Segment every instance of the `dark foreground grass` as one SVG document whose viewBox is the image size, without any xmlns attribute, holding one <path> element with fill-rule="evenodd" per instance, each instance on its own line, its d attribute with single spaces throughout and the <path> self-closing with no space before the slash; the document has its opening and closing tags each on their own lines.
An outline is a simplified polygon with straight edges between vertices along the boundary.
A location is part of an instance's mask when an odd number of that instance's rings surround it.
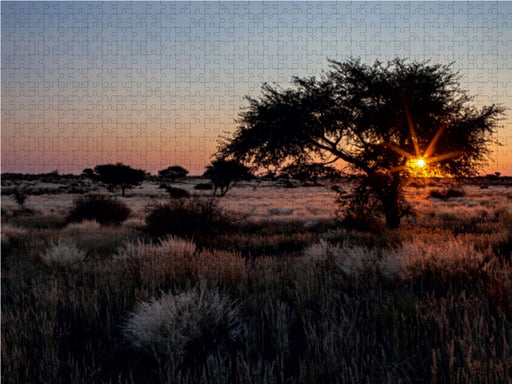
<svg viewBox="0 0 512 384">
<path fill-rule="evenodd" d="M 434 258 L 415 264 L 402 273 L 389 273 L 370 264 L 350 271 L 341 261 L 345 255 L 307 253 L 304 257 L 295 250 L 307 247 L 323 236 L 332 243 L 347 241 L 363 250 L 366 241 L 379 260 L 397 250 L 401 242 L 420 240 L 434 244 L 443 239 L 446 252 L 462 248 L 446 227 L 434 236 L 411 228 L 404 228 L 401 234 L 392 233 L 376 235 L 346 232 L 322 234 L 319 226 L 305 230 L 297 224 L 291 224 L 278 233 L 267 223 L 232 231 L 217 248 L 212 237 L 210 246 L 185 251 L 180 240 L 171 239 L 166 246 L 134 230 L 109 229 L 113 244 L 108 246 L 104 229 L 71 237 L 90 255 L 85 261 L 69 267 L 46 266 L 33 256 L 53 240 L 64 235 L 65 229 L 12 231 L 2 241 L 2 349 L 2 383 L 435 383 L 509 383 L 512 379 L 512 292 L 510 255 L 499 253 L 493 244 L 502 244 L 503 238 L 489 237 L 483 258 L 462 257 L 450 263 Z M 148 316 L 139 322 L 140 329 L 150 329 L 153 336 L 143 343 L 126 333 L 126 325 L 142 302 L 150 303 L 166 294 L 180 299 L 197 290 L 202 293 L 170 307 L 150 307 Z M 263 244 L 255 257 L 245 257 L 235 249 L 248 243 Z M 149 326 L 163 311 L 168 314 L 162 318 L 187 319 L 185 324 L 168 321 L 155 328 Z M 219 328 L 218 313 L 234 307 L 230 323 Z M 128 236 L 132 242 L 132 251 L 119 252 L 119 239 Z M 94 235 L 103 240 L 100 255 L 95 247 Z M 481 236 L 474 239 L 464 236 L 464 241 L 482 241 Z M 223 299 L 223 308 L 217 308 L 219 294 Z M 504 226 L 489 219 L 487 225 Z"/>
</svg>

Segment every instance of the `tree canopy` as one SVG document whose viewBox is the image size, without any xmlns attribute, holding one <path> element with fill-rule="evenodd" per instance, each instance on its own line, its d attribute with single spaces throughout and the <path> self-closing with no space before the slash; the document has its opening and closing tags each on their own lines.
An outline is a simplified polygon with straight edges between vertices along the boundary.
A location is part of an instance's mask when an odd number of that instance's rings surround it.
<svg viewBox="0 0 512 384">
<path fill-rule="evenodd" d="M 112 189 L 119 187 L 121 188 L 123 198 L 125 195 L 125 189 L 130 188 L 141 183 L 146 178 L 147 174 L 144 170 L 135 169 L 121 163 L 112 164 L 96 165 L 93 171 L 90 168 L 84 169 L 83 174 L 92 179 L 100 181 L 108 185 Z"/>
<path fill-rule="evenodd" d="M 268 167 L 281 167 L 292 164 L 331 163 L 341 161 L 348 170 L 363 175 L 363 181 L 380 204 L 389 227 L 398 227 L 401 216 L 408 210 L 401 208 L 401 193 L 404 181 L 411 177 L 414 169 L 422 169 L 422 175 L 432 174 L 458 177 L 475 175 L 479 167 L 486 162 L 489 144 L 496 129 L 498 118 L 504 111 L 501 107 L 494 105 L 477 108 L 471 104 L 471 97 L 460 88 L 458 75 L 450 65 L 431 64 L 427 62 L 409 62 L 398 58 L 385 64 L 377 61 L 372 65 L 365 64 L 355 58 L 344 62 L 330 61 L 330 69 L 319 78 L 293 78 L 293 88 L 285 89 L 264 83 L 260 98 L 247 97 L 250 106 L 240 114 L 237 128 L 232 137 L 222 141 L 219 150 L 220 155 L 237 159 L 253 166 Z"/>
<path fill-rule="evenodd" d="M 170 179 L 171 181 L 175 181 L 177 179 L 185 177 L 189 172 L 187 170 L 180 166 L 171 166 L 166 168 L 159 171 L 158 172 L 158 173 L 160 177 L 164 177 Z"/>
<path fill-rule="evenodd" d="M 211 179 L 214 185 L 213 195 L 217 195 L 217 190 L 220 189 L 220 197 L 224 196 L 237 180 L 248 179 L 251 177 L 250 169 L 236 160 L 227 160 L 222 158 L 218 158 L 213 160 L 210 165 L 206 167 L 206 170 L 203 176 Z"/>
</svg>

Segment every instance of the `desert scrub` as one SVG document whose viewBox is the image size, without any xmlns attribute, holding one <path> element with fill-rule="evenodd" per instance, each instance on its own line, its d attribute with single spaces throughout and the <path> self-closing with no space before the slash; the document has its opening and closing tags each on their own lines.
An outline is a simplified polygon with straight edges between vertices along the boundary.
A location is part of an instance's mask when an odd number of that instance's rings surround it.
<svg viewBox="0 0 512 384">
<path fill-rule="evenodd" d="M 209 236 L 233 230 L 237 219 L 234 213 L 226 211 L 219 206 L 218 201 L 214 198 L 192 198 L 190 199 L 176 199 L 167 204 L 160 204 L 153 207 L 146 218 L 146 228 L 149 233 L 153 235 L 159 235 L 170 234 L 187 237 L 198 236 Z"/>
<path fill-rule="evenodd" d="M 205 356 L 227 347 L 241 337 L 242 329 L 239 314 L 239 308 L 231 301 L 229 297 L 216 291 L 203 288 L 195 288 L 176 294 L 168 293 L 163 295 L 158 299 L 153 299 L 147 302 L 140 303 L 130 315 L 123 329 L 124 334 L 135 348 L 144 350 L 148 352 L 162 354 L 180 362 Z"/>
<path fill-rule="evenodd" d="M 43 263 L 50 266 L 54 266 L 69 267 L 74 265 L 78 265 L 85 260 L 86 256 L 85 251 L 77 247 L 75 243 L 71 242 L 64 242 L 60 240 L 54 243 L 41 254 L 41 259 Z"/>
<path fill-rule="evenodd" d="M 128 218 L 131 211 L 124 203 L 116 199 L 107 196 L 96 194 L 92 194 L 86 196 L 80 197 L 74 200 L 73 205 L 68 214 L 66 220 L 67 223 L 78 222 L 85 220 L 95 220 L 102 225 L 115 224 L 119 224 Z"/>
<path fill-rule="evenodd" d="M 140 282 L 141 284 L 148 285 L 153 289 L 161 287 L 166 287 L 172 281 L 179 277 L 189 276 L 194 265 L 193 255 L 196 251 L 196 245 L 190 240 L 170 236 L 162 239 L 157 244 L 149 243 L 145 243 L 140 240 L 135 242 L 131 241 L 124 244 L 117 252 L 113 259 L 113 264 L 117 267 L 121 269 L 126 276 Z"/>
</svg>

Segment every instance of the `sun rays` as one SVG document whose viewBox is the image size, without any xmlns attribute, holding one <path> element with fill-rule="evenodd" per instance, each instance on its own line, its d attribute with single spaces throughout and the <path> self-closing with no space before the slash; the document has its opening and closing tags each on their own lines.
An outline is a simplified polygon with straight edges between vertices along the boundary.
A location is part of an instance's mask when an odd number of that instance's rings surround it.
<svg viewBox="0 0 512 384">
<path fill-rule="evenodd" d="M 413 154 L 391 143 L 387 142 L 382 143 L 387 147 L 398 154 L 406 158 L 405 164 L 388 169 L 389 174 L 407 170 L 412 177 L 421 177 L 425 178 L 432 177 L 444 177 L 437 163 L 463 155 L 464 151 L 453 151 L 433 156 L 436 151 L 437 145 L 447 125 L 446 121 L 441 125 L 428 145 L 424 152 L 421 149 L 410 111 L 404 98 L 404 109 L 415 153 Z"/>
</svg>

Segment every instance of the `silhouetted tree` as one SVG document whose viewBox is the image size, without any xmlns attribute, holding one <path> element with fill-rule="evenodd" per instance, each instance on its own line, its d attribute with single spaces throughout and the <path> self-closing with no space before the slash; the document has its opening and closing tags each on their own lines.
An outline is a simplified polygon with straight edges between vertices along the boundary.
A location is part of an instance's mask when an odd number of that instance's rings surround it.
<svg viewBox="0 0 512 384">
<path fill-rule="evenodd" d="M 315 182 L 320 178 L 341 178 L 341 172 L 336 169 L 332 167 L 321 164 L 292 164 L 285 167 L 281 170 L 281 175 L 285 175 L 292 178 L 299 180 L 303 183 L 309 180 Z"/>
<path fill-rule="evenodd" d="M 121 163 L 111 164 L 97 165 L 91 174 L 90 169 L 84 169 L 83 174 L 92 179 L 100 181 L 106 184 L 110 187 L 109 189 L 113 190 L 118 187 L 120 187 L 122 191 L 122 195 L 124 198 L 126 188 L 130 188 L 141 183 L 146 178 L 147 174 L 144 170 L 135 169 Z"/>
<path fill-rule="evenodd" d="M 180 166 L 171 166 L 167 168 L 159 171 L 158 172 L 159 176 L 162 177 L 167 178 L 174 182 L 177 179 L 185 177 L 189 172 L 187 170 Z"/>
<path fill-rule="evenodd" d="M 293 78 L 294 89 L 282 89 L 263 84 L 261 97 L 257 99 L 248 97 L 249 107 L 240 115 L 239 124 L 232 138 L 221 141 L 219 156 L 237 159 L 253 166 L 274 167 L 288 164 L 329 163 L 342 160 L 352 172 L 363 176 L 360 180 L 366 192 L 352 195 L 353 200 L 363 196 L 377 202 L 386 219 L 387 227 L 398 228 L 402 216 L 409 210 L 403 197 L 402 190 L 404 183 L 411 175 L 414 163 L 430 172 L 435 169 L 438 174 L 460 177 L 474 175 L 478 167 L 486 162 L 487 147 L 497 127 L 497 119 L 504 112 L 500 106 L 492 105 L 477 109 L 470 104 L 471 98 L 460 88 L 458 76 L 449 65 L 433 65 L 426 62 L 409 62 L 397 59 L 384 64 L 377 61 L 372 65 L 363 64 L 358 60 L 352 59 L 345 62 L 330 61 L 330 70 L 318 78 Z"/>
<path fill-rule="evenodd" d="M 212 161 L 210 165 L 206 167 L 206 171 L 203 176 L 208 178 L 212 181 L 214 186 L 213 193 L 214 197 L 217 193 L 217 190 L 220 189 L 220 197 L 224 196 L 237 180 L 248 179 L 251 177 L 249 168 L 235 160 L 229 160 L 218 158 L 216 160 Z"/>
</svg>

